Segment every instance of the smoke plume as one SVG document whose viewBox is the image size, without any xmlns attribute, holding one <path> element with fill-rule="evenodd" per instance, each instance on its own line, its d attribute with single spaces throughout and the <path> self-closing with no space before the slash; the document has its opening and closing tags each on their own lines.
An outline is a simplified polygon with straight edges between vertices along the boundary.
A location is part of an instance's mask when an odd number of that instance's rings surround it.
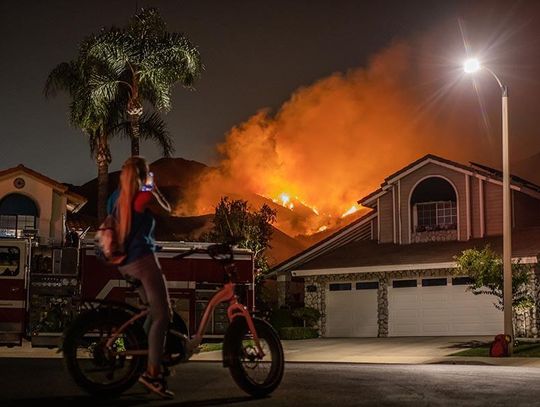
<svg viewBox="0 0 540 407">
<path fill-rule="evenodd" d="M 264 109 L 232 129 L 218 148 L 220 159 L 219 164 L 207 173 L 190 193 L 197 213 L 209 213 L 222 195 L 249 197 L 258 195 L 272 199 L 293 210 L 310 208 L 310 216 L 301 221 L 278 217 L 278 227 L 291 234 L 312 233 L 320 228 L 330 227 L 361 198 L 378 187 L 385 177 L 424 155 L 430 153 L 461 162 L 476 160 L 492 166 L 499 162 L 499 122 L 489 118 L 481 109 L 489 110 L 494 117 L 500 114 L 497 95 L 488 92 L 485 97 L 489 102 L 479 103 L 471 81 L 458 72 L 459 67 L 437 58 L 436 49 L 439 55 L 448 50 L 439 48 L 442 42 L 431 38 L 413 43 L 396 42 L 373 57 L 366 67 L 331 75 L 296 91 L 276 113 Z M 481 80 L 484 92 L 488 85 Z"/>
</svg>

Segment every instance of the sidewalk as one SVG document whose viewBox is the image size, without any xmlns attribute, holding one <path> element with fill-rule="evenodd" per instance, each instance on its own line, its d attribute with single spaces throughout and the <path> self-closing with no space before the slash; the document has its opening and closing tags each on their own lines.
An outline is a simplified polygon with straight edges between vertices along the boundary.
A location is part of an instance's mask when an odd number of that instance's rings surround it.
<svg viewBox="0 0 540 407">
<path fill-rule="evenodd" d="M 358 338 L 316 339 L 292 341 L 282 341 L 286 362 L 325 363 L 363 363 L 386 364 L 483 364 L 490 365 L 540 367 L 540 358 L 503 358 L 448 356 L 465 348 L 466 344 L 473 341 L 488 342 L 493 337 L 411 337 L 407 338 Z M 58 358 L 62 355 L 57 353 L 57 349 L 32 348 L 29 342 L 24 342 L 22 347 L 6 348 L 0 346 L 0 358 L 9 357 L 34 358 Z M 221 351 L 213 351 L 200 353 L 191 359 L 195 361 L 222 361 Z"/>
</svg>

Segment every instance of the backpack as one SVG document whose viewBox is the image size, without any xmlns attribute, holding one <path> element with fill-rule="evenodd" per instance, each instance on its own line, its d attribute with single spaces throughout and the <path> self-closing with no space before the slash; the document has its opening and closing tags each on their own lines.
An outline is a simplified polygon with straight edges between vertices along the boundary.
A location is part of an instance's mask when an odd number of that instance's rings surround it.
<svg viewBox="0 0 540 407">
<path fill-rule="evenodd" d="M 122 250 L 118 241 L 117 230 L 117 221 L 113 214 L 109 214 L 99 227 L 95 237 L 95 251 L 98 258 L 105 263 L 111 265 L 120 265 L 128 255 Z"/>
<path fill-rule="evenodd" d="M 508 351 L 508 347 L 509 339 L 505 334 L 500 334 L 495 336 L 494 340 L 491 345 L 489 355 L 492 357 L 504 357 L 509 356 Z"/>
</svg>

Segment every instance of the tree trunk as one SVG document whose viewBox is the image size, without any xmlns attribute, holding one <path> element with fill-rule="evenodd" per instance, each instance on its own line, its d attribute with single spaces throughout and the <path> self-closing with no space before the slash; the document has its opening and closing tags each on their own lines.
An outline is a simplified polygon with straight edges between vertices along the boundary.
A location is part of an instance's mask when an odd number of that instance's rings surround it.
<svg viewBox="0 0 540 407">
<path fill-rule="evenodd" d="M 140 155 L 140 149 L 139 126 L 139 116 L 135 115 L 130 115 L 131 135 L 131 154 L 132 156 L 136 156 Z"/>
<path fill-rule="evenodd" d="M 140 129 L 139 127 L 140 119 L 143 113 L 143 108 L 142 104 L 138 98 L 137 93 L 128 101 L 127 110 L 127 115 L 128 113 L 131 129 L 131 155 L 136 156 L 140 155 Z"/>
<path fill-rule="evenodd" d="M 107 208 L 106 208 L 108 196 L 108 167 L 111 160 L 110 152 L 107 140 L 107 134 L 101 134 L 99 138 L 99 144 L 96 156 L 96 160 L 98 168 L 98 205 L 97 209 L 98 217 L 98 222 L 101 223 L 105 218 L 107 214 Z"/>
</svg>

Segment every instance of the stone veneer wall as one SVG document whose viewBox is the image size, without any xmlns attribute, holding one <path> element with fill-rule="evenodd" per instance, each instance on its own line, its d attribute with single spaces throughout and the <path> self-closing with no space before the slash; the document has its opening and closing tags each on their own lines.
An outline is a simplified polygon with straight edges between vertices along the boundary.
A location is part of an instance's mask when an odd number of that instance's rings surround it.
<svg viewBox="0 0 540 407">
<path fill-rule="evenodd" d="M 361 281 L 371 281 L 375 280 L 379 281 L 378 296 L 378 337 L 388 337 L 388 284 L 391 279 L 400 279 L 430 277 L 442 277 L 451 276 L 451 269 L 437 269 L 435 270 L 419 270 L 356 274 L 344 274 L 313 276 L 305 278 L 305 306 L 318 309 L 321 314 L 321 318 L 317 327 L 321 336 L 325 336 L 326 332 L 326 301 L 325 297 L 327 284 L 331 282 L 350 281 L 354 282 Z M 540 321 L 540 307 L 537 306 L 531 309 L 515 312 L 514 317 L 515 337 L 538 337 L 538 324 Z M 536 270 L 530 289 L 535 298 L 540 298 L 540 272 Z M 314 291 L 309 290 L 309 286 L 315 287 Z"/>
<path fill-rule="evenodd" d="M 513 321 L 515 333 L 515 337 L 538 338 L 540 315 L 540 308 L 538 303 L 540 299 L 540 272 L 538 266 L 532 271 L 532 277 L 529 289 L 529 294 L 536 300 L 536 306 L 532 308 L 524 310 L 515 310 L 513 316 Z"/>
</svg>

